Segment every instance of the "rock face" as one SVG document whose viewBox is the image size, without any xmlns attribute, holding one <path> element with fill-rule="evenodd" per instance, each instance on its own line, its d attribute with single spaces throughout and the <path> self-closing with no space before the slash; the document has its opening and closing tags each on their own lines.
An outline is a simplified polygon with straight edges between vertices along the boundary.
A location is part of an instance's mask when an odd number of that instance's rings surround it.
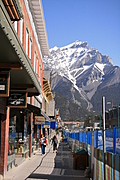
<svg viewBox="0 0 120 180">
<path fill-rule="evenodd" d="M 43 63 L 44 61 L 44 69 L 51 69 L 51 86 L 53 91 L 64 97 L 71 103 L 76 104 L 80 108 L 90 111 L 90 110 L 94 111 L 101 112 L 101 108 L 102 96 L 106 96 L 108 102 L 109 101 L 114 102 L 118 104 L 120 101 L 120 95 L 118 89 L 120 82 L 120 67 L 114 66 L 112 60 L 109 56 L 103 56 L 97 49 L 89 47 L 87 42 L 77 41 L 71 44 L 60 48 L 56 47 L 50 49 L 50 56 L 44 58 Z M 115 92 L 118 94 L 114 94 L 113 89 L 113 85 Z M 119 95 L 118 99 L 114 98 Z M 97 101 L 99 102 L 95 102 L 95 98 Z M 113 99 L 109 98 L 112 97 Z M 68 102 L 67 105 L 68 107 Z"/>
</svg>

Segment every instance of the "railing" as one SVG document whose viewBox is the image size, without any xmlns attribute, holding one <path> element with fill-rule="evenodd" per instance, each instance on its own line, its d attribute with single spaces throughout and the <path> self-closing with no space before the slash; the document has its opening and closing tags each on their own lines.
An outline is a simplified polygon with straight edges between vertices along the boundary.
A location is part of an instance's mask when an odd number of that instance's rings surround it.
<svg viewBox="0 0 120 180">
<path fill-rule="evenodd" d="M 92 134 L 94 137 L 94 147 L 99 149 L 103 150 L 103 131 L 101 130 L 90 131 L 86 131 L 82 130 L 82 131 L 71 132 L 63 130 L 63 132 L 64 136 L 68 139 L 69 143 L 69 145 L 73 151 L 77 150 L 77 148 L 86 148 L 86 146 L 91 146 L 92 144 Z M 113 127 L 113 129 L 106 129 L 105 132 L 105 142 L 106 152 L 110 152 L 114 154 L 120 154 L 120 128 Z"/>
</svg>

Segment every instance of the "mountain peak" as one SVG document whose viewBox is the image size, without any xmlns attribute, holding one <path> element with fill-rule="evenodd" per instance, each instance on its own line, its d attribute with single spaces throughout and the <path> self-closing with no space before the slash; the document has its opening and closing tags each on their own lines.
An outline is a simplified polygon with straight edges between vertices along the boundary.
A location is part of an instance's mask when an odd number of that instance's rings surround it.
<svg viewBox="0 0 120 180">
<path fill-rule="evenodd" d="M 89 66 L 96 63 L 96 62 L 99 63 L 107 65 L 112 65 L 113 67 L 112 59 L 108 56 L 103 55 L 96 49 L 89 46 L 88 47 L 88 42 L 83 42 L 79 40 L 76 40 L 76 41 L 68 45 L 62 47 L 58 47 L 56 46 L 50 49 L 50 56 L 47 58 L 43 60 L 46 67 L 47 63 L 49 67 L 50 68 L 59 71 L 61 75 L 61 70 L 63 74 L 64 73 L 70 74 L 70 71 L 74 69 L 78 69 L 86 65 Z"/>
<path fill-rule="evenodd" d="M 59 49 L 57 46 L 55 46 L 49 50 L 51 51 L 49 52 L 55 51 Z"/>
</svg>

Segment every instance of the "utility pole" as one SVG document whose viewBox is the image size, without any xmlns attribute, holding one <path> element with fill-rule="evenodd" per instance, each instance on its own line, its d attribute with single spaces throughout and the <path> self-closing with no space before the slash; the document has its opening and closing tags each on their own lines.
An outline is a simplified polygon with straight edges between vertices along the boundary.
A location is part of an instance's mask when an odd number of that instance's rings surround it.
<svg viewBox="0 0 120 180">
<path fill-rule="evenodd" d="M 106 150 L 105 143 L 105 98 L 103 95 L 102 100 L 102 107 L 103 121 L 103 147 L 104 161 L 104 180 L 106 179 L 105 172 L 105 154 Z"/>
</svg>

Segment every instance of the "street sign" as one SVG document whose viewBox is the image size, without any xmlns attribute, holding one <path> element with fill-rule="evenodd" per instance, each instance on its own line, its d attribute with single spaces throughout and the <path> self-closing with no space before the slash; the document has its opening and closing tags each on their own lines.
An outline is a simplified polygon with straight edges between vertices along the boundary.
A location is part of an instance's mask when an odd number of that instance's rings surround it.
<svg viewBox="0 0 120 180">
<path fill-rule="evenodd" d="M 0 72 L 0 97 L 8 97 L 9 96 L 9 92 L 10 80 L 10 73 L 8 72 Z"/>
</svg>

